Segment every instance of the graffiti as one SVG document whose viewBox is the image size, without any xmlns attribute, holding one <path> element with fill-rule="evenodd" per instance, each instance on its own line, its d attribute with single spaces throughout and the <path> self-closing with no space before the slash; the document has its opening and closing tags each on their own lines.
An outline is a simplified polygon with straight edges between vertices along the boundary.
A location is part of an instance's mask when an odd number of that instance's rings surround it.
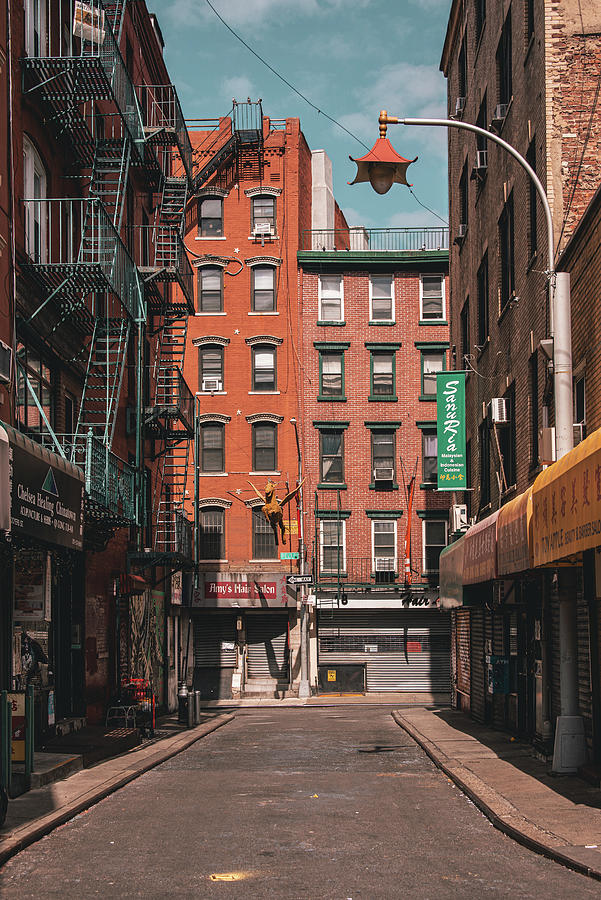
<svg viewBox="0 0 601 900">
<path fill-rule="evenodd" d="M 142 595 L 130 597 L 130 673 L 134 678 L 146 678 L 160 702 L 163 696 L 164 668 L 165 656 L 164 593 L 157 591 L 145 591 Z"/>
</svg>

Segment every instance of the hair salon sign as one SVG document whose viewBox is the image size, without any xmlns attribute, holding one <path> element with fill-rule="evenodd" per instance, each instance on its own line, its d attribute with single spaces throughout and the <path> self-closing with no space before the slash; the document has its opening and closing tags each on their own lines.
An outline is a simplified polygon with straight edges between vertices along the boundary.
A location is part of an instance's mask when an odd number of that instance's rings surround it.
<svg viewBox="0 0 601 900">
<path fill-rule="evenodd" d="M 438 472 L 437 483 L 439 491 L 454 491 L 467 489 L 466 464 L 465 390 L 465 372 L 439 372 L 437 376 L 437 432 Z"/>
</svg>

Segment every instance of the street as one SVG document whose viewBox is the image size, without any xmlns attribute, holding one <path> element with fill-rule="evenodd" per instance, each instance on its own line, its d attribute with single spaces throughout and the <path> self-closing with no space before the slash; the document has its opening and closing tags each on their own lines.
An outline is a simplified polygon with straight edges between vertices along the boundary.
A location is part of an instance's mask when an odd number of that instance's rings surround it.
<svg viewBox="0 0 601 900">
<path fill-rule="evenodd" d="M 346 707 L 237 711 L 235 720 L 103 801 L 10 860 L 0 875 L 0 896 L 5 900 L 14 898 L 151 897 L 329 898 L 337 900 L 364 898 L 599 897 L 599 884 L 534 854 L 495 830 L 476 808 L 435 766 L 390 716 L 390 707 Z"/>
</svg>

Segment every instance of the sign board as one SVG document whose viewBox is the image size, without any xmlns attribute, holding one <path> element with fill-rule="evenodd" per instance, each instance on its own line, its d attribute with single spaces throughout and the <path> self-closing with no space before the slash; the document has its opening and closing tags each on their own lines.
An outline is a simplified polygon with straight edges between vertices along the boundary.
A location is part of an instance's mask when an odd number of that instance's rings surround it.
<svg viewBox="0 0 601 900">
<path fill-rule="evenodd" d="M 280 560 L 299 560 L 299 552 L 280 552 Z"/>
<path fill-rule="evenodd" d="M 327 680 L 330 682 L 335 682 L 336 680 L 336 670 L 328 670 L 327 673 Z"/>
<path fill-rule="evenodd" d="M 377 653 L 378 651 L 378 646 L 375 644 L 368 644 L 364 645 L 364 652 L 369 653 Z"/>
<path fill-rule="evenodd" d="M 172 605 L 182 605 L 183 591 L 183 575 L 181 571 L 179 571 L 172 574 L 171 579 L 171 601 Z"/>
<path fill-rule="evenodd" d="M 280 572 L 244 573 L 209 572 L 211 573 L 201 573 L 200 585 L 192 591 L 191 606 L 197 608 L 280 608 L 288 606 L 296 606 L 296 593 L 287 590 L 286 575 Z"/>
<path fill-rule="evenodd" d="M 285 528 L 287 533 L 293 535 L 298 535 L 298 520 L 295 518 L 291 519 L 285 519 L 284 522 Z"/>
<path fill-rule="evenodd" d="M 286 583 L 293 586 L 298 585 L 303 585 L 307 586 L 312 584 L 313 578 L 311 574 L 302 574 L 296 575 L 286 575 Z"/>
<path fill-rule="evenodd" d="M 11 710 L 12 718 L 11 722 L 12 736 L 12 762 L 25 762 L 25 732 L 26 728 L 25 705 L 25 692 L 8 692 L 8 700 L 11 706 Z"/>
<path fill-rule="evenodd" d="M 437 372 L 437 421 L 438 491 L 455 491 L 467 489 L 466 450 L 465 395 L 465 372 L 445 372 Z"/>
<path fill-rule="evenodd" d="M 38 550 L 22 549 L 15 557 L 14 608 L 14 618 L 18 621 L 49 621 L 51 613 L 50 609 L 51 601 L 51 558 L 49 552 Z"/>
</svg>

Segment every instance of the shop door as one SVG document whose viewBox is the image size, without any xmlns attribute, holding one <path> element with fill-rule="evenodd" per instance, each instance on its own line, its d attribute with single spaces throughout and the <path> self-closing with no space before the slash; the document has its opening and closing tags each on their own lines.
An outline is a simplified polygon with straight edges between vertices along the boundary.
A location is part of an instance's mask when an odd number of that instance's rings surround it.
<svg viewBox="0 0 601 900">
<path fill-rule="evenodd" d="M 236 640 L 236 616 L 230 613 L 211 615 L 207 614 L 194 617 L 194 689 L 199 690 L 204 698 L 209 699 L 231 698 L 231 684 L 233 671 L 237 661 Z"/>
<path fill-rule="evenodd" d="M 288 657 L 288 614 L 257 613 L 246 616 L 247 668 L 247 678 L 274 679 L 281 682 L 287 682 L 289 678 Z"/>
</svg>

